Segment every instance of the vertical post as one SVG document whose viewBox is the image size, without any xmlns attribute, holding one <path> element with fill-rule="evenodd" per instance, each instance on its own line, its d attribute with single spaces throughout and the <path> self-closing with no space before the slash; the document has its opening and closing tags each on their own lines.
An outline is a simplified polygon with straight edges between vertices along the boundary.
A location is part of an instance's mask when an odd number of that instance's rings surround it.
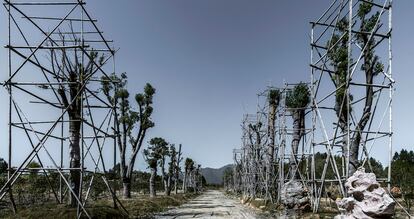
<svg viewBox="0 0 414 219">
<path fill-rule="evenodd" d="M 8 167 L 7 176 L 9 181 L 12 175 L 12 83 L 10 79 L 8 86 L 9 90 L 9 101 L 8 118 L 9 122 L 8 127 L 8 138 L 9 142 L 8 147 Z M 9 78 L 10 78 L 12 74 L 12 70 L 11 49 L 11 4 L 12 4 L 11 0 L 10 0 L 8 4 L 7 11 L 8 9 L 8 63 L 8 72 Z M 17 212 L 16 204 L 15 204 L 11 187 L 10 185 L 9 191 L 10 199 L 12 206 L 14 214 L 15 213 Z"/>
<path fill-rule="evenodd" d="M 119 135 L 118 128 L 118 123 L 117 104 L 117 98 L 114 98 L 113 101 L 113 111 L 114 117 L 113 126 L 114 124 L 113 130 L 114 136 L 113 149 L 114 153 L 113 162 L 113 171 L 115 171 L 115 169 L 117 162 L 117 157 L 116 153 L 117 151 L 117 147 L 118 133 Z M 114 88 L 114 94 L 116 94 L 118 89 L 118 81 L 113 82 L 112 79 L 110 83 L 115 83 Z M 115 195 L 117 191 L 117 187 L 116 185 L 118 181 L 115 178 L 114 180 L 114 185 L 113 187 Z M 116 73 L 115 68 L 115 56 L 113 55 L 113 71 L 114 75 Z"/>
<path fill-rule="evenodd" d="M 81 128 L 81 135 L 80 139 L 81 153 L 81 165 L 80 174 L 80 182 L 78 198 L 79 200 L 77 210 L 77 215 L 79 219 L 81 213 L 81 205 L 83 205 L 82 200 L 83 185 L 84 171 L 84 161 L 85 157 L 84 144 L 84 97 L 85 93 L 83 91 L 80 95 L 80 101 L 81 122 L 80 121 Z M 82 66 L 79 83 L 83 86 L 84 80 L 85 62 L 85 57 L 84 53 L 85 49 L 84 45 L 84 12 L 82 7 L 81 9 L 81 20 L 80 41 L 82 49 L 83 53 L 82 51 L 81 64 Z M 80 3 L 83 3 L 83 0 L 80 0 Z M 99 141 L 98 137 L 95 141 Z"/>
<path fill-rule="evenodd" d="M 347 146 L 346 163 L 346 178 L 350 177 L 349 176 L 349 172 L 350 152 L 350 114 L 349 116 L 350 108 L 350 89 L 349 85 L 352 69 L 351 63 L 352 61 L 352 30 L 353 4 L 353 0 L 349 0 L 349 6 L 348 37 L 348 55 L 347 59 L 348 63 L 347 70 L 346 93 L 347 115 L 347 143 L 346 148 Z"/>
<path fill-rule="evenodd" d="M 284 169 L 285 155 L 286 135 L 286 126 L 285 122 L 286 118 L 286 98 L 287 86 L 286 82 L 284 82 L 284 86 L 282 94 L 281 102 L 282 110 L 282 115 L 280 129 L 281 138 L 279 166 L 279 187 L 278 198 L 278 202 L 279 204 L 281 198 L 281 194 L 280 192 L 284 184 Z"/>
<path fill-rule="evenodd" d="M 312 109 L 311 107 L 312 115 L 312 119 L 311 140 L 311 170 L 312 189 L 311 194 L 312 197 L 311 201 L 311 205 L 314 205 L 314 198 L 316 193 L 315 174 L 315 150 L 314 152 L 315 146 L 315 131 L 316 121 L 315 108 L 314 103 L 316 98 L 315 95 L 314 67 L 311 67 L 311 98 L 312 104 L 311 102 Z M 313 60 L 314 46 L 313 48 L 314 40 L 314 30 L 315 26 L 316 25 L 312 24 L 311 33 L 311 47 L 310 60 L 311 64 L 313 64 Z"/>
<path fill-rule="evenodd" d="M 115 172 L 115 167 L 117 162 L 116 147 L 116 127 L 115 129 L 116 124 L 116 120 L 115 117 L 113 122 L 114 126 L 114 141 L 113 150 L 114 154 L 113 155 L 113 169 Z M 115 55 L 112 56 L 113 62 L 113 74 L 117 73 L 116 72 L 116 70 Z M 115 100 L 114 105 L 115 105 L 113 110 L 116 110 L 116 100 Z M 116 116 L 116 113 L 114 113 L 114 116 Z M 115 185 L 114 188 L 115 189 L 116 189 Z M 113 83 L 112 81 L 111 83 Z M 117 98 L 113 98 L 115 99 Z"/>
<path fill-rule="evenodd" d="M 64 116 L 62 116 L 60 120 L 61 122 L 61 131 L 60 148 L 60 167 L 62 170 L 63 166 L 63 156 L 64 140 L 63 135 L 64 137 Z M 63 192 L 62 185 L 63 187 L 63 182 L 62 177 L 64 176 L 60 176 L 59 179 L 59 187 L 60 203 L 63 203 Z M 62 115 L 64 113 L 64 109 L 62 107 L 61 111 Z"/>
<path fill-rule="evenodd" d="M 389 154 L 388 173 L 387 180 L 388 188 L 389 193 L 391 189 L 391 168 L 393 152 L 393 139 L 392 108 L 393 90 L 394 88 L 393 83 L 395 82 L 391 81 L 390 83 L 389 92 L 390 103 L 389 110 Z M 389 0 L 389 12 L 388 16 L 389 36 L 388 40 L 389 45 L 388 49 L 389 67 L 389 77 L 392 78 L 392 26 L 392 0 Z"/>
<path fill-rule="evenodd" d="M 11 80 L 8 85 L 9 91 L 9 100 L 8 119 L 8 123 L 9 121 L 8 128 L 8 141 L 9 139 L 8 146 L 8 179 L 10 179 L 12 167 L 12 89 Z M 11 0 L 8 5 L 8 56 L 8 72 L 9 78 L 10 78 L 12 74 L 12 70 L 11 49 L 11 10 Z"/>
</svg>

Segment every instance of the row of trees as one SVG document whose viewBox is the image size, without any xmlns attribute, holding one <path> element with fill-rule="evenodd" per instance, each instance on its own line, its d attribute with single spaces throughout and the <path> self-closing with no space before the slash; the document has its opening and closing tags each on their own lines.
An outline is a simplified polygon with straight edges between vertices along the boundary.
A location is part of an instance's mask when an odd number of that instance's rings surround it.
<svg viewBox="0 0 414 219">
<path fill-rule="evenodd" d="M 282 111 L 287 115 L 292 115 L 292 128 L 288 130 L 292 135 L 292 140 L 290 146 L 291 155 L 288 164 L 284 170 L 288 170 L 286 179 L 296 180 L 298 176 L 298 167 L 301 162 L 298 158 L 299 147 L 301 140 L 305 134 L 305 113 L 310 101 L 310 91 L 306 83 L 298 83 L 296 86 L 282 91 L 278 89 L 270 89 L 267 93 L 266 105 L 268 106 L 268 112 L 262 112 L 257 116 L 258 120 L 251 120 L 249 116 L 245 117 L 242 127 L 243 127 L 244 137 L 241 156 L 234 167 L 234 181 L 237 181 L 235 190 L 242 191 L 244 195 L 252 198 L 259 197 L 263 197 L 267 198 L 276 196 L 279 187 L 277 178 L 279 177 L 280 165 L 279 167 L 281 153 L 287 153 L 281 150 L 280 144 L 284 144 L 287 142 L 281 142 L 281 127 L 277 120 Z M 262 114 L 266 114 L 268 121 L 260 120 Z M 226 177 L 230 180 L 230 176 L 227 171 Z"/>
<path fill-rule="evenodd" d="M 39 163 L 35 162 L 31 162 L 28 166 L 31 170 L 18 179 L 13 188 L 14 197 L 16 204 L 23 205 L 38 205 L 52 201 L 54 201 L 53 191 L 59 191 L 60 181 L 60 174 L 56 171 L 48 171 L 48 176 L 38 169 L 41 167 Z M 137 194 L 150 194 L 150 187 L 161 191 L 164 189 L 163 178 L 158 175 L 153 178 L 152 173 L 135 170 L 132 175 L 131 188 L 131 192 Z M 109 197 L 108 194 L 107 188 L 104 182 L 100 180 L 96 180 L 90 190 L 89 193 L 91 200 L 105 199 Z M 122 181 L 120 181 L 120 164 L 118 163 L 115 167 L 109 170 L 106 177 L 114 190 L 118 190 L 122 189 Z M 4 160 L 0 158 L 0 184 L 4 184 L 7 179 L 7 164 Z M 92 177 L 99 178 L 105 175 L 98 173 L 94 174 L 87 171 L 83 176 L 84 180 L 84 185 L 86 186 Z M 175 194 L 182 185 L 183 176 L 179 176 L 175 182 L 177 182 L 176 187 L 173 183 L 173 188 L 175 188 Z M 195 181 L 186 182 L 189 184 L 201 186 L 201 182 L 198 178 L 194 178 Z M 190 188 L 189 192 L 199 192 L 201 188 L 187 187 Z M 196 172 L 190 172 L 189 174 L 196 174 Z M 67 193 L 67 189 L 63 188 L 65 193 Z M 187 158 L 187 160 L 191 160 L 191 158 Z M 153 184 L 150 186 L 150 182 Z"/>
<path fill-rule="evenodd" d="M 173 187 L 176 194 L 180 183 L 184 180 L 183 190 L 187 191 L 187 185 L 199 186 L 200 165 L 194 167 L 195 163 L 189 157 L 186 161 L 185 172 L 181 173 L 180 164 L 183 160 L 180 144 L 178 149 L 172 144 L 167 143 L 163 138 L 154 138 L 148 141 L 149 147 L 143 151 L 143 149 L 149 130 L 155 126 L 152 119 L 153 111 L 153 100 L 157 90 L 148 82 L 144 87 L 143 92 L 135 94 L 133 101 L 127 88 L 128 76 L 124 73 L 120 75 L 112 74 L 101 78 L 100 90 L 110 105 L 114 106 L 114 127 L 117 145 L 119 153 L 120 163 L 107 173 L 106 177 L 112 181 L 114 186 L 118 186 L 117 179 L 122 182 L 123 198 L 131 198 L 131 189 L 135 181 L 134 177 L 144 177 L 148 176 L 134 170 L 138 155 L 142 151 L 151 171 L 151 177 L 148 178 L 151 196 L 155 196 L 157 176 L 157 167 L 161 169 L 161 178 L 165 193 L 169 196 Z M 73 56 L 65 51 L 52 50 L 50 54 L 51 65 L 65 74 L 65 80 L 71 83 L 62 83 L 57 91 L 60 100 L 66 109 L 69 122 L 69 162 L 70 172 L 64 174 L 70 185 L 70 190 L 60 191 L 64 196 L 69 197 L 70 206 L 76 207 L 78 203 L 77 199 L 81 200 L 81 183 L 85 181 L 90 174 L 85 172 L 82 180 L 80 167 L 81 159 L 80 141 L 82 105 L 82 99 L 80 95 L 85 89 L 83 78 L 95 71 L 104 64 L 104 57 L 95 52 L 89 53 L 89 61 L 83 66 L 79 61 L 79 54 L 74 54 L 72 63 L 69 58 Z M 38 170 L 23 175 L 17 182 L 16 191 L 20 191 L 19 196 L 27 191 L 31 191 L 30 187 L 36 188 L 38 194 L 46 194 L 48 198 L 51 192 L 56 193 L 59 187 L 60 175 L 51 170 L 46 173 L 37 171 L 44 167 L 41 163 L 31 162 L 27 168 L 38 168 Z M 92 193 L 100 194 L 108 190 L 105 185 L 100 186 L 96 179 L 92 188 Z M 3 185 L 7 168 L 7 163 L 0 177 L 0 185 Z M 62 68 L 62 62 L 67 62 L 66 68 Z M 44 89 L 51 89 L 48 87 L 40 87 Z M 187 160 L 192 161 L 187 166 Z M 5 163 L 3 159 L 1 166 Z"/>
<path fill-rule="evenodd" d="M 173 185 L 176 194 L 179 177 L 180 169 L 180 163 L 182 159 L 181 155 L 181 145 L 179 146 L 178 153 L 174 144 L 169 145 L 163 138 L 157 137 L 150 140 L 150 146 L 144 150 L 144 155 L 149 167 L 151 171 L 150 186 L 150 196 L 153 197 L 156 195 L 155 183 L 155 179 L 157 175 L 157 170 L 159 166 L 161 171 L 161 175 L 164 188 L 164 192 L 167 196 L 171 194 L 171 190 Z M 166 169 L 167 159 L 169 157 L 167 172 Z"/>
<path fill-rule="evenodd" d="M 116 129 L 118 133 L 118 146 L 120 153 L 120 172 L 123 185 L 123 194 L 125 198 L 131 198 L 131 181 L 135 163 L 137 156 L 141 149 L 148 130 L 155 126 L 151 118 L 153 111 L 153 98 L 156 91 L 150 84 L 146 84 L 143 93 L 139 93 L 135 95 L 135 101 L 137 110 L 134 110 L 129 101 L 129 93 L 126 87 L 127 83 L 127 75 L 122 73 L 120 77 L 114 74 L 107 78 L 103 78 L 102 89 L 109 102 L 119 109 L 119 113 L 116 117 Z M 181 149 L 182 151 L 181 143 L 177 149 L 175 145 L 169 143 L 164 139 L 160 137 L 150 139 L 148 148 L 143 151 L 145 159 L 151 172 L 150 183 L 150 196 L 154 197 L 156 194 L 155 180 L 157 176 L 158 168 L 160 169 L 165 194 L 170 196 L 173 187 L 176 194 L 181 170 L 180 164 L 183 159 Z M 186 182 L 189 174 L 199 170 L 200 166 L 196 168 L 187 164 L 187 160 L 192 160 L 187 157 L 185 168 L 183 190 L 186 191 Z M 125 158 L 129 147 L 131 155 L 129 159 Z M 191 178 L 190 182 L 195 183 L 196 178 Z M 117 83 L 110 83 L 110 81 L 116 81 Z"/>
</svg>

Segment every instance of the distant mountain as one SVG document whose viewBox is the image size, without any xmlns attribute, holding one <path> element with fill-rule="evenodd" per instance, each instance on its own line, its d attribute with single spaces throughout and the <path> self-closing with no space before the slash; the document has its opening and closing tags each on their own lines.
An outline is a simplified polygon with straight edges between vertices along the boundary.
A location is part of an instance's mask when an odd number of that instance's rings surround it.
<svg viewBox="0 0 414 219">
<path fill-rule="evenodd" d="M 233 166 L 234 165 L 230 164 L 217 169 L 215 168 L 202 168 L 201 170 L 202 174 L 205 178 L 208 184 L 221 185 L 223 182 L 222 178 L 223 178 L 224 171 L 228 168 L 233 168 Z"/>
</svg>

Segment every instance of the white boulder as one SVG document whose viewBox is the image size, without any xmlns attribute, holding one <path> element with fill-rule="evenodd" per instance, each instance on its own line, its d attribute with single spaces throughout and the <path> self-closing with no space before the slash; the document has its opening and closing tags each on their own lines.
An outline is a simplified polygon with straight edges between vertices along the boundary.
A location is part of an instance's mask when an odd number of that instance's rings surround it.
<svg viewBox="0 0 414 219">
<path fill-rule="evenodd" d="M 395 202 L 380 185 L 377 181 L 374 173 L 365 173 L 365 170 L 362 168 L 358 170 L 346 181 L 345 185 L 349 197 L 336 201 L 341 213 L 342 214 L 335 217 L 337 219 L 359 218 L 363 219 L 380 218 L 389 218 L 393 216 L 394 212 Z"/>
<path fill-rule="evenodd" d="M 289 182 L 285 183 L 281 189 L 281 203 L 288 209 L 293 209 L 306 210 L 310 208 L 310 204 L 307 190 L 302 184 L 302 183 L 296 180 L 290 180 Z"/>
</svg>

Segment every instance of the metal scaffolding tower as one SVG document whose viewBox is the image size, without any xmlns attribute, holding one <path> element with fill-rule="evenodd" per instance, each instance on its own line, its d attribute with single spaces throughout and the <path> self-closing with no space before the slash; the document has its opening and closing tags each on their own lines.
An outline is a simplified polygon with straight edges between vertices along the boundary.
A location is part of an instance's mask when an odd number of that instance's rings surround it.
<svg viewBox="0 0 414 219">
<path fill-rule="evenodd" d="M 293 110 L 286 106 L 286 97 L 296 84 L 286 84 L 281 88 L 269 87 L 258 94 L 257 114 L 247 114 L 243 116 L 242 125 L 242 142 L 241 149 L 234 149 L 234 176 L 235 192 L 242 193 L 245 198 L 261 198 L 274 203 L 279 203 L 280 199 L 280 190 L 284 184 L 291 180 L 290 175 L 297 175 L 299 180 L 306 188 L 310 179 L 310 138 L 311 130 L 305 128 L 298 152 L 294 153 L 292 149 L 292 136 L 294 131 L 291 111 Z M 275 112 L 275 120 L 274 127 L 272 128 L 269 108 L 269 92 L 276 89 L 280 94 L 280 100 Z M 291 169 L 289 163 L 295 161 L 297 169 Z M 310 115 L 311 109 L 309 107 L 304 108 L 306 115 Z M 269 150 L 270 146 L 275 146 L 273 150 Z M 274 138 L 274 145 L 272 144 L 271 138 Z M 271 157 L 275 158 L 272 161 Z"/>
<path fill-rule="evenodd" d="M 376 152 L 388 153 L 388 176 L 383 180 L 390 188 L 392 151 L 392 102 L 395 83 L 392 72 L 392 0 L 377 0 L 373 1 L 357 0 L 334 0 L 318 19 L 311 23 L 311 65 L 312 117 L 312 152 L 314 157 L 317 152 L 326 152 L 327 156 L 322 165 L 324 166 L 322 174 L 317 176 L 312 172 L 313 199 L 314 203 L 313 210 L 318 211 L 322 194 L 327 182 L 337 185 L 341 195 L 345 197 L 344 182 L 350 176 L 352 169 L 363 167 L 371 171 L 370 157 Z M 327 171 L 333 171 L 334 178 L 327 178 Z M 313 160 L 313 168 L 318 161 Z M 340 158 L 340 163 L 334 158 Z"/>
<path fill-rule="evenodd" d="M 23 176 L 34 169 L 45 176 L 57 203 L 63 203 L 70 196 L 76 199 L 78 216 L 84 215 L 90 217 L 86 209 L 90 196 L 91 189 L 97 181 L 102 181 L 106 185 L 108 197 L 112 198 L 115 207 L 120 206 L 124 209 L 115 192 L 106 178 L 107 168 L 104 161 L 112 158 L 112 153 L 116 162 L 115 138 L 116 134 L 114 127 L 116 109 L 111 101 L 107 100 L 101 91 L 101 83 L 105 81 L 116 85 L 116 81 L 111 80 L 110 75 L 115 73 L 115 51 L 111 41 L 106 39 L 97 24 L 97 20 L 93 19 L 85 7 L 85 0 L 49 1 L 45 2 L 4 0 L 3 4 L 8 14 L 8 74 L 3 84 L 9 96 L 9 110 L 8 178 L 6 183 L 0 187 L 0 199 L 4 199 L 8 194 L 12 194 L 14 184 Z M 70 134 L 70 123 L 80 123 L 79 164 L 67 158 L 75 152 L 68 149 L 74 139 Z M 70 177 L 73 173 L 80 175 L 80 193 L 75 193 Z M 60 176 L 58 188 L 51 184 L 50 173 L 56 173 Z M 79 116 L 75 119 L 69 115 L 77 103 L 79 108 Z M 32 168 L 27 166 L 33 161 L 39 162 L 41 168 Z"/>
<path fill-rule="evenodd" d="M 300 142 L 300 149 L 296 153 L 292 151 L 292 135 L 295 130 L 290 126 L 292 122 L 292 110 L 287 107 L 286 98 L 296 84 L 285 84 L 283 88 L 270 87 L 259 94 L 258 113 L 244 116 L 242 123 L 243 136 L 241 149 L 234 151 L 235 168 L 233 177 L 241 180 L 237 185 L 238 191 L 242 191 L 243 195 L 253 198 L 258 197 L 279 202 L 282 186 L 288 182 L 293 159 L 297 161 L 299 177 L 295 180 L 300 180 L 310 196 L 313 211 L 317 212 L 320 208 L 322 196 L 326 195 L 327 189 L 333 188 L 343 197 L 347 197 L 344 184 L 353 171 L 362 167 L 369 171 L 373 171 L 370 159 L 386 152 L 388 159 L 388 169 L 387 178 L 377 178 L 390 187 L 392 151 L 392 103 L 395 82 L 392 73 L 392 0 L 333 0 L 327 10 L 315 21 L 311 23 L 311 81 L 308 86 L 311 94 L 311 103 L 305 110 L 305 120 L 307 125 L 304 129 L 304 135 Z M 272 170 L 269 166 L 268 154 L 264 153 L 269 145 L 269 138 L 272 134 L 265 130 L 269 116 L 268 104 L 263 97 L 267 97 L 270 89 L 278 89 L 281 96 L 276 118 L 277 127 L 273 133 L 277 136 L 274 165 L 278 167 Z M 254 133 L 260 123 L 261 140 L 257 141 Z M 265 183 L 258 186 L 253 176 L 263 178 Z M 262 153 L 257 157 L 256 149 Z"/>
</svg>

